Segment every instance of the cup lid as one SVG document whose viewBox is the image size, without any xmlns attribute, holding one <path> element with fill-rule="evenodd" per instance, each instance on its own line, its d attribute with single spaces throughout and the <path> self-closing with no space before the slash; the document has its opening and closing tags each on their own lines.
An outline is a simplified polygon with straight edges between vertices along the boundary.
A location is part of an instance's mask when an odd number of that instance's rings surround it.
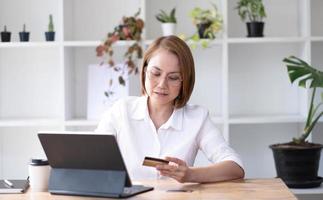
<svg viewBox="0 0 323 200">
<path fill-rule="evenodd" d="M 44 159 L 36 159 L 32 158 L 30 161 L 30 165 L 37 166 L 49 165 L 49 164 L 48 160 Z"/>
</svg>

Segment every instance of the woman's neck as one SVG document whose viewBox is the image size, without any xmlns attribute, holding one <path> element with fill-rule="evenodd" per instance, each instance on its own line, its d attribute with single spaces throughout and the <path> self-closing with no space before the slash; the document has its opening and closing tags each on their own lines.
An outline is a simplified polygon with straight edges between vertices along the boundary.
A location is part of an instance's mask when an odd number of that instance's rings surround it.
<svg viewBox="0 0 323 200">
<path fill-rule="evenodd" d="M 160 128 L 160 126 L 164 124 L 169 119 L 173 112 L 174 108 L 173 104 L 159 105 L 161 104 L 153 104 L 148 98 L 148 109 L 150 117 L 153 122 L 155 126 L 156 130 Z"/>
</svg>

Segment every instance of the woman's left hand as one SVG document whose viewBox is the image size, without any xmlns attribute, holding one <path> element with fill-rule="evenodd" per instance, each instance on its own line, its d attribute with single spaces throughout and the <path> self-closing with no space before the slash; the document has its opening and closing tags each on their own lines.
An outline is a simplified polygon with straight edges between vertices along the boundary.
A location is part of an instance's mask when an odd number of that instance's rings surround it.
<svg viewBox="0 0 323 200">
<path fill-rule="evenodd" d="M 174 179 L 181 183 L 188 182 L 191 174 L 192 173 L 190 168 L 187 166 L 186 162 L 180 159 L 173 157 L 166 157 L 165 159 L 173 163 L 166 165 L 160 165 L 156 166 L 156 168 L 160 173 L 161 175 L 173 178 Z"/>
</svg>

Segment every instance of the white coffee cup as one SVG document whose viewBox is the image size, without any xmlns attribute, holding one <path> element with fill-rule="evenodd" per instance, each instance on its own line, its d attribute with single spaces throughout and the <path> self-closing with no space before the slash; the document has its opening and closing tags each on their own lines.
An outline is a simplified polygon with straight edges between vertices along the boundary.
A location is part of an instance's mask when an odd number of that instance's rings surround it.
<svg viewBox="0 0 323 200">
<path fill-rule="evenodd" d="M 43 159 L 31 159 L 30 164 L 29 162 L 29 167 L 28 172 L 29 170 L 29 175 L 30 187 L 33 192 L 39 192 L 48 191 L 48 184 L 50 172 L 50 167 L 48 161 Z"/>
</svg>

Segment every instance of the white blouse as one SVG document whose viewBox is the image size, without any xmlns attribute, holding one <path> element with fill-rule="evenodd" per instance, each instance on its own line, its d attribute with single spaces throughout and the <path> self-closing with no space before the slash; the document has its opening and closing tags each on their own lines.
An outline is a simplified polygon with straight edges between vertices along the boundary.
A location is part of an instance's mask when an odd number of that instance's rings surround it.
<svg viewBox="0 0 323 200">
<path fill-rule="evenodd" d="M 95 131 L 96 133 L 109 134 L 115 135 L 124 160 L 131 179 L 150 179 L 159 177 L 157 170 L 151 167 L 146 167 L 142 165 L 144 157 L 147 156 L 163 158 L 167 156 L 176 157 L 185 161 L 189 166 L 193 166 L 196 155 L 199 149 L 203 152 L 211 162 L 216 163 L 223 161 L 230 160 L 235 162 L 243 168 L 242 162 L 240 158 L 228 144 L 212 122 L 206 109 L 195 105 L 187 105 L 179 109 L 175 109 L 168 121 L 157 130 L 149 116 L 147 104 L 147 97 L 143 96 L 141 97 L 129 97 L 118 101 L 106 112 Z"/>
</svg>

